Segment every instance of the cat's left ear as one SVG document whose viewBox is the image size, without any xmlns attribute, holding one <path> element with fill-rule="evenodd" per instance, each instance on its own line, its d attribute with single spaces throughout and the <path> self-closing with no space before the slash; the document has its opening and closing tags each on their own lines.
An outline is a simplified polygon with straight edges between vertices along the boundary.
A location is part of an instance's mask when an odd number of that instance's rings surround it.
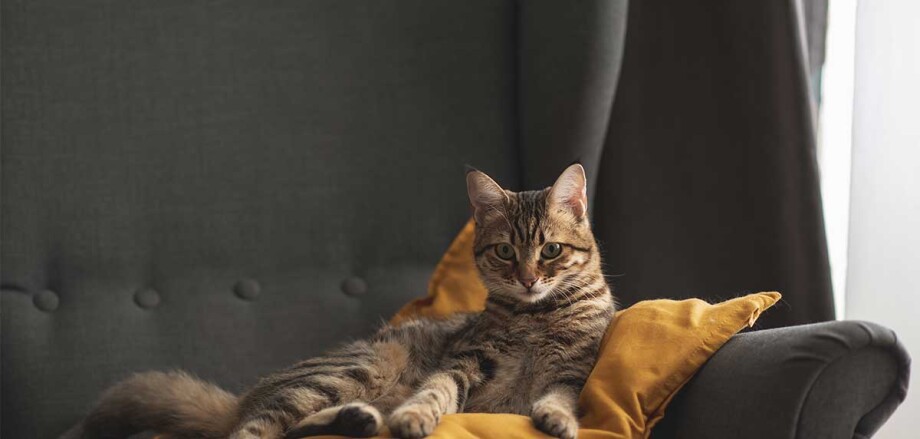
<svg viewBox="0 0 920 439">
<path fill-rule="evenodd" d="M 552 209 L 562 209 L 567 211 L 574 215 L 576 219 L 581 220 L 585 215 L 587 211 L 586 178 L 584 169 L 581 164 L 575 163 L 566 168 L 550 189 L 547 200 L 548 205 Z"/>
<path fill-rule="evenodd" d="M 468 167 L 466 176 L 469 199 L 474 212 L 474 218 L 477 224 L 482 225 L 492 216 L 499 215 L 508 200 L 508 196 L 504 190 L 493 180 L 489 176 L 482 172 Z"/>
</svg>

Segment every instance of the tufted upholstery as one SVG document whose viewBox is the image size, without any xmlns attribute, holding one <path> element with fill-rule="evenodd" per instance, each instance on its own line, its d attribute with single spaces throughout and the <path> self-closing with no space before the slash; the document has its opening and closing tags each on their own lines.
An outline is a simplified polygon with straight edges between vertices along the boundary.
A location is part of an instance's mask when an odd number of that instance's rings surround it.
<svg viewBox="0 0 920 439">
<path fill-rule="evenodd" d="M 136 370 L 184 368 L 236 391 L 259 376 L 346 339 L 361 336 L 411 298 L 423 293 L 434 263 L 468 216 L 461 165 L 475 163 L 512 187 L 550 184 L 553 174 L 577 157 L 596 170 L 621 56 L 625 1 L 584 1 L 575 6 L 563 1 L 417 0 L 354 2 L 327 0 L 263 2 L 166 0 L 156 2 L 35 0 L 2 2 L 2 365 L 2 412 L 0 436 L 14 438 L 52 438 L 72 424 L 104 387 Z"/>
</svg>

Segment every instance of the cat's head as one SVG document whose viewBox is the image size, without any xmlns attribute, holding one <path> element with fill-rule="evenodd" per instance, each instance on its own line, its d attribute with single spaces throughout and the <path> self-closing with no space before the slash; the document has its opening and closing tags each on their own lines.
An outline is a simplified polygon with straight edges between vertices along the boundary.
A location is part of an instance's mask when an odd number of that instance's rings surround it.
<svg viewBox="0 0 920 439">
<path fill-rule="evenodd" d="M 562 173 L 551 187 L 536 191 L 514 192 L 503 189 L 492 179 L 483 172 L 471 169 L 467 174 L 467 186 L 476 224 L 474 251 L 475 259 L 484 283 L 492 294 L 501 294 L 520 301 L 533 303 L 571 286 L 578 281 L 579 273 L 599 271 L 599 258 L 587 215 L 586 179 L 583 167 L 579 164 L 572 164 Z"/>
</svg>

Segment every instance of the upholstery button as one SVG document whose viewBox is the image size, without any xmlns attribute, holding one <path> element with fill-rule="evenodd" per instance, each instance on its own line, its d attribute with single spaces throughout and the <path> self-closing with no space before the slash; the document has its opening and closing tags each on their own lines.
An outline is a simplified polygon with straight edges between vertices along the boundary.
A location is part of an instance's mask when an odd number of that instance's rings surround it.
<svg viewBox="0 0 920 439">
<path fill-rule="evenodd" d="M 359 297 L 364 295 L 367 291 L 367 285 L 365 281 L 359 277 L 352 277 L 343 281 L 341 285 L 341 289 L 343 292 L 345 294 L 352 297 Z"/>
<path fill-rule="evenodd" d="M 140 307 L 144 309 L 150 309 L 154 308 L 158 306 L 160 302 L 160 297 L 156 290 L 149 288 L 145 288 L 135 292 L 134 296 L 134 300 L 136 304 Z"/>
<path fill-rule="evenodd" d="M 258 282 L 252 279 L 245 279 L 237 282 L 234 287 L 234 291 L 237 296 L 242 299 L 251 301 L 256 299 L 259 295 L 261 291 L 261 288 Z"/>
<path fill-rule="evenodd" d="M 43 290 L 33 295 L 33 303 L 39 310 L 50 313 L 57 309 L 59 305 L 59 298 L 57 294 L 49 290 Z"/>
</svg>

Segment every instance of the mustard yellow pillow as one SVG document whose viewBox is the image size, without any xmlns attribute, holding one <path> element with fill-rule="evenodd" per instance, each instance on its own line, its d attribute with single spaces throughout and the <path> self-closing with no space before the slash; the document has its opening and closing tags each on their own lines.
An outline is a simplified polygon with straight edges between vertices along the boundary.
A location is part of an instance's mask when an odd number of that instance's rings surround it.
<svg viewBox="0 0 920 439">
<path fill-rule="evenodd" d="M 733 299 L 717 304 L 710 304 L 698 299 L 642 301 L 618 313 L 603 339 L 597 362 L 581 394 L 579 403 L 584 411 L 579 437 L 648 438 L 652 427 L 663 417 L 666 406 L 677 392 L 716 351 L 738 331 L 753 324 L 762 312 L 778 301 L 782 295 L 776 292 L 762 292 Z"/>
<path fill-rule="evenodd" d="M 442 257 L 429 281 L 427 297 L 417 299 L 407 304 L 391 319 L 390 323 L 398 324 L 408 318 L 445 316 L 452 313 L 466 311 L 480 311 L 484 309 L 487 295 L 487 290 L 480 280 L 473 256 L 474 221 L 470 220 L 463 228 Z"/>
<path fill-rule="evenodd" d="M 761 312 L 773 305 L 782 296 L 774 291 L 740 297 L 717 304 L 710 304 L 697 299 L 679 301 L 667 300 L 643 301 L 617 313 L 602 342 L 598 360 L 580 397 L 580 406 L 584 412 L 579 433 L 579 438 L 648 438 L 652 428 L 663 416 L 665 408 L 676 393 L 715 352 L 738 331 L 754 323 Z M 440 316 L 460 311 L 476 311 L 484 309 L 486 290 L 479 279 L 472 253 L 474 226 L 471 220 L 453 242 L 432 276 L 427 297 L 408 303 L 393 319 L 394 324 L 416 316 Z M 475 438 L 482 437 L 527 438 L 543 436 L 526 416 L 502 414 L 456 414 L 444 416 L 431 437 L 442 438 Z"/>
</svg>

